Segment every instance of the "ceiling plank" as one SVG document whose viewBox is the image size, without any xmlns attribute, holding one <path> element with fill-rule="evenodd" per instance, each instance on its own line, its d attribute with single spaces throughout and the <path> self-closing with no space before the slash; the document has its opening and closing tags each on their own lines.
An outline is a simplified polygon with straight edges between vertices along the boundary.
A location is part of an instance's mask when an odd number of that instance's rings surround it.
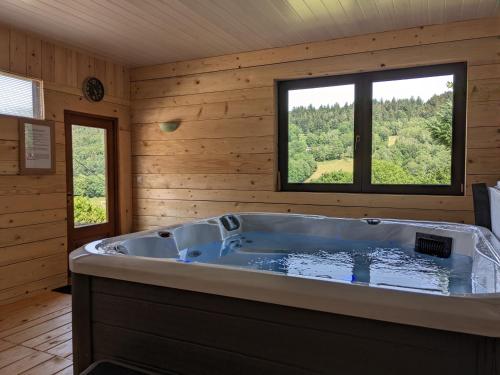
<svg viewBox="0 0 500 375">
<path fill-rule="evenodd" d="M 97 54 L 128 66 L 142 66 L 210 57 L 346 37 L 399 29 L 500 15 L 500 7 L 498 0 L 372 0 L 283 0 L 261 1 L 235 0 L 172 0 L 168 1 L 150 0 L 112 0 L 102 1 L 80 0 L 2 0 L 1 23 L 19 30 L 32 33 Z M 4 37 L 0 42 L 5 43 Z"/>
</svg>

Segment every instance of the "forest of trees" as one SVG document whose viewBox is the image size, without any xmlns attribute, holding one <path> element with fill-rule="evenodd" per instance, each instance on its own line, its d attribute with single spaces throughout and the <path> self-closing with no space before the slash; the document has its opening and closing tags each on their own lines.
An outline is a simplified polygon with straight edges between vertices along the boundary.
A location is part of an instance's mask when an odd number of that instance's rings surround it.
<svg viewBox="0 0 500 375">
<path fill-rule="evenodd" d="M 373 101 L 372 160 L 372 184 L 451 184 L 452 95 L 451 90 L 442 94 L 433 96 L 427 101 L 417 98 Z M 341 106 L 336 104 L 332 106 L 310 107 L 297 107 L 289 112 L 289 146 L 288 181 L 292 183 L 348 183 L 353 182 L 352 164 L 354 139 L 354 104 Z M 319 177 L 315 172 L 321 164 L 328 165 Z M 348 168 L 336 168 L 334 161 L 342 161 Z M 317 175 L 312 179 L 313 174 Z"/>
<path fill-rule="evenodd" d="M 106 218 L 106 206 L 105 197 L 106 193 L 104 133 L 102 129 L 80 126 L 73 126 L 72 131 L 73 167 L 74 201 L 74 218 L 75 224 L 88 224 L 105 222 Z"/>
</svg>

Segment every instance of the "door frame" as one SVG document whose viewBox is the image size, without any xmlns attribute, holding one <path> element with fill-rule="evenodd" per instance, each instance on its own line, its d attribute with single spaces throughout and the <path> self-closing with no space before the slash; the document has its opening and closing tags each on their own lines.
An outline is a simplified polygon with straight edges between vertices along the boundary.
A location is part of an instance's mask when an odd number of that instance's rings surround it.
<svg viewBox="0 0 500 375">
<path fill-rule="evenodd" d="M 67 250 L 69 254 L 73 249 L 74 238 L 72 236 L 74 228 L 73 195 L 74 191 L 73 186 L 73 171 L 72 148 L 72 124 L 71 116 L 83 118 L 90 123 L 89 128 L 94 121 L 96 128 L 101 128 L 97 122 L 100 120 L 105 120 L 111 122 L 111 128 L 112 134 L 111 139 L 112 145 L 112 152 L 107 154 L 108 159 L 107 164 L 107 173 L 113 177 L 113 184 L 107 186 L 107 199 L 113 201 L 114 210 L 109 210 L 109 203 L 107 208 L 108 220 L 111 224 L 114 235 L 119 233 L 120 224 L 119 187 L 118 179 L 119 175 L 119 131 L 117 118 L 68 110 L 64 110 L 65 141 L 66 186 L 67 222 Z M 110 147 L 110 138 L 106 137 L 106 147 L 108 151 Z M 89 228 L 93 227 L 90 224 Z M 85 126 L 85 124 L 80 125 Z"/>
</svg>

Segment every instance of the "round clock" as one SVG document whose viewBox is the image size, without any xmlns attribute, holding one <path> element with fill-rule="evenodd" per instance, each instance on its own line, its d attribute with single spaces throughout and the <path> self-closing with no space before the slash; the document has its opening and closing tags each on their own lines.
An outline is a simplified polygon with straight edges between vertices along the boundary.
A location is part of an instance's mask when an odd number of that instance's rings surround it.
<svg viewBox="0 0 500 375">
<path fill-rule="evenodd" d="M 89 77 L 84 80 L 82 88 L 84 95 L 88 100 L 93 102 L 97 102 L 101 101 L 104 97 L 105 92 L 104 91 L 104 86 L 100 80 L 95 77 Z"/>
</svg>

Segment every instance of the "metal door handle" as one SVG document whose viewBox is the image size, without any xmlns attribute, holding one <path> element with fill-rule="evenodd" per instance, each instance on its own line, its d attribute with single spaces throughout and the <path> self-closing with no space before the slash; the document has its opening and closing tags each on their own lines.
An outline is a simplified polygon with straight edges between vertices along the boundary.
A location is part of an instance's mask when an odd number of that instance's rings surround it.
<svg viewBox="0 0 500 375">
<path fill-rule="evenodd" d="M 358 148 L 358 145 L 360 141 L 360 137 L 361 138 L 359 134 L 355 136 L 354 151 L 356 152 Z"/>
</svg>

